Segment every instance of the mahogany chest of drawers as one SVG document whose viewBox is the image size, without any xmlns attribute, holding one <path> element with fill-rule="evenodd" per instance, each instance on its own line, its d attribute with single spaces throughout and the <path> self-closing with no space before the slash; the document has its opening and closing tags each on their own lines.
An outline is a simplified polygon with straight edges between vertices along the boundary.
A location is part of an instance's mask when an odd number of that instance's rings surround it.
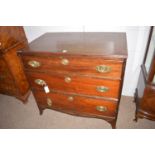
<svg viewBox="0 0 155 155">
<path fill-rule="evenodd" d="M 25 33 L 23 27 L 19 26 L 0 26 L 0 93 L 14 96 L 24 102 L 27 100 L 29 93 L 29 85 L 23 70 L 20 59 L 19 58 L 17 55 L 17 50 L 20 50 L 27 47 L 28 45 L 27 39 L 25 35 Z"/>
<path fill-rule="evenodd" d="M 24 67 L 30 86 L 35 98 L 41 114 L 42 114 L 43 110 L 47 108 L 71 114 L 82 116 L 101 118 L 108 121 L 115 129 L 122 88 L 125 67 L 127 55 L 126 33 L 109 33 L 83 32 L 85 33 L 77 32 L 73 33 L 47 33 L 30 43 L 29 50 L 26 50 L 19 53 L 23 62 Z"/>
</svg>

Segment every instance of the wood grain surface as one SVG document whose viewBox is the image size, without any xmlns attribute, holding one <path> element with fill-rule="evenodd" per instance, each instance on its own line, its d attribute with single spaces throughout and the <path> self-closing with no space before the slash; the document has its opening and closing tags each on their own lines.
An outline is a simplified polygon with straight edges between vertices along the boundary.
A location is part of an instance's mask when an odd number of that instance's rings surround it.
<svg viewBox="0 0 155 155">
<path fill-rule="evenodd" d="M 30 43 L 29 48 L 19 53 L 20 56 L 23 62 L 24 68 L 39 109 L 41 115 L 44 109 L 48 108 L 75 115 L 82 116 L 101 118 L 107 121 L 111 124 L 112 128 L 116 128 L 116 123 L 119 107 L 119 103 L 121 95 L 127 54 L 126 33 L 79 33 L 47 33 Z M 44 80 L 44 85 L 39 85 L 35 82 L 37 79 Z M 101 71 L 99 66 L 110 68 L 109 69 Z M 108 88 L 107 90 L 102 92 L 98 91 L 101 86 L 104 90 Z M 52 101 L 52 105 L 48 106 L 48 100 Z M 50 91 L 49 93 L 44 90 L 48 87 Z"/>
<path fill-rule="evenodd" d="M 27 76 L 29 80 L 31 87 L 31 88 L 40 89 L 44 91 L 44 86 L 41 86 L 35 83 L 36 78 L 37 79 L 40 79 L 45 81 L 50 90 L 56 90 L 74 93 L 89 95 L 106 97 L 113 98 L 118 98 L 119 94 L 120 81 L 118 80 L 111 80 L 100 78 L 93 78 L 88 76 L 84 76 L 65 74 L 49 74 L 41 73 L 27 72 Z M 101 92 L 97 91 L 97 87 L 100 87 L 98 86 L 103 86 L 109 89 L 105 92 Z M 65 78 L 70 78 L 71 80 L 69 83 L 65 81 L 67 79 Z"/>
<path fill-rule="evenodd" d="M 2 93 L 8 95 L 12 95 L 20 99 L 24 102 L 28 100 L 27 99 L 29 94 L 29 85 L 24 72 L 23 69 L 23 67 L 20 59 L 17 55 L 17 51 L 20 50 L 22 50 L 24 48 L 28 48 L 28 44 L 23 27 L 19 26 L 0 26 L 0 93 Z"/>
</svg>

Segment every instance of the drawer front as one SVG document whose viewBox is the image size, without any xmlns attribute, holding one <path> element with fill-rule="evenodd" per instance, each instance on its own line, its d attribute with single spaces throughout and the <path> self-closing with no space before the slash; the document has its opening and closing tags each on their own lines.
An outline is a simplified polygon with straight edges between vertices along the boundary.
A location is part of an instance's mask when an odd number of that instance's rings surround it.
<svg viewBox="0 0 155 155">
<path fill-rule="evenodd" d="M 40 91 L 33 91 L 34 95 L 40 107 L 41 106 L 48 107 L 48 108 L 61 110 L 64 111 L 64 110 L 73 111 L 76 113 L 80 114 L 96 116 L 104 116 L 115 117 L 117 107 L 117 103 L 115 102 L 106 101 L 101 99 L 96 99 L 87 97 L 71 95 L 66 95 L 59 93 L 53 93 L 45 94 L 44 92 Z M 49 103 L 50 100 L 50 105 Z"/>
<path fill-rule="evenodd" d="M 75 103 L 76 106 L 76 112 L 80 114 L 96 116 L 105 116 L 114 117 L 116 116 L 117 108 L 117 103 L 103 100 L 104 99 L 97 99 L 82 97 L 78 97 L 76 98 L 75 96 L 75 102 L 76 102 L 77 100 L 77 104 Z"/>
<path fill-rule="evenodd" d="M 119 94 L 120 82 L 119 80 L 108 80 L 101 78 L 94 78 L 85 76 L 81 76 L 62 74 L 47 74 L 39 73 L 27 72 L 27 76 L 28 76 L 31 87 L 37 89 L 41 89 L 43 90 L 45 85 L 47 85 L 48 86 L 50 90 L 57 90 L 66 92 L 75 93 L 81 94 L 98 96 L 114 98 L 118 98 Z M 40 84 L 40 81 L 44 82 L 42 83 L 44 84 Z"/>
<path fill-rule="evenodd" d="M 105 60 L 101 58 L 95 58 L 69 57 L 54 56 L 52 57 L 38 57 L 26 56 L 21 57 L 23 58 L 24 65 L 26 69 L 37 70 L 41 71 L 47 70 L 53 72 L 75 72 L 79 74 L 84 74 L 98 76 L 102 76 L 116 78 L 121 78 L 122 68 L 122 62 L 118 61 L 110 60 Z"/>
<path fill-rule="evenodd" d="M 71 101 L 70 102 L 68 98 L 70 97 L 68 96 L 56 93 L 52 93 L 46 94 L 42 91 L 33 91 L 34 96 L 37 102 L 37 104 L 40 104 L 37 106 L 40 106 L 44 108 L 48 108 L 62 111 L 71 112 L 75 112 L 75 106 Z"/>
</svg>

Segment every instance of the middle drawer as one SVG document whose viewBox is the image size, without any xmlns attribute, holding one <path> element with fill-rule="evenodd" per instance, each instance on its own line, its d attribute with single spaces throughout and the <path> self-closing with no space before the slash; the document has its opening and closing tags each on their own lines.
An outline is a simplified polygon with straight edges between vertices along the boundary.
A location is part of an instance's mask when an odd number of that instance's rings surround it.
<svg viewBox="0 0 155 155">
<path fill-rule="evenodd" d="M 118 98 L 119 94 L 120 85 L 120 81 L 118 80 L 111 80 L 100 78 L 91 77 L 85 76 L 74 75 L 60 74 L 45 73 L 31 72 L 27 72 L 27 76 L 30 83 L 31 87 L 35 89 L 39 89 L 44 90 L 44 86 L 48 86 L 50 90 L 55 90 L 62 91 L 66 92 L 73 93 L 98 96 L 113 98 Z"/>
</svg>

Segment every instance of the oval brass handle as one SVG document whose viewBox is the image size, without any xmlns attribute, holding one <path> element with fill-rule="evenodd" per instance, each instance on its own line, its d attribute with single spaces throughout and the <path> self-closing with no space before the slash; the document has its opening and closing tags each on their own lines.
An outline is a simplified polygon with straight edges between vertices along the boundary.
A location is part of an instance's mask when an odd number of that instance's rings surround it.
<svg viewBox="0 0 155 155">
<path fill-rule="evenodd" d="M 96 110 L 102 112 L 106 112 L 107 111 L 107 107 L 105 106 L 96 106 Z"/>
<path fill-rule="evenodd" d="M 69 60 L 67 59 L 62 59 L 61 62 L 61 64 L 66 65 L 70 64 L 69 63 Z"/>
<path fill-rule="evenodd" d="M 73 96 L 69 96 L 68 98 L 68 102 L 69 100 L 70 102 L 74 100 L 74 97 Z"/>
<path fill-rule="evenodd" d="M 98 65 L 100 66 L 96 66 L 96 70 L 101 73 L 106 73 L 111 71 L 111 67 L 110 66 L 102 65 Z"/>
<path fill-rule="evenodd" d="M 62 53 L 67 53 L 69 51 L 65 50 L 62 50 Z"/>
<path fill-rule="evenodd" d="M 64 79 L 66 83 L 69 83 L 73 80 L 69 77 L 65 77 L 65 79 Z"/>
<path fill-rule="evenodd" d="M 41 63 L 37 61 L 33 60 L 31 61 L 30 62 L 29 60 L 28 65 L 34 68 L 40 67 L 41 65 Z"/>
<path fill-rule="evenodd" d="M 2 45 L 1 41 L 0 43 L 0 47 Z"/>
<path fill-rule="evenodd" d="M 102 86 L 97 86 L 97 88 L 96 88 L 98 92 L 106 92 L 110 89 L 108 87 Z"/>
<path fill-rule="evenodd" d="M 47 83 L 43 80 L 41 79 L 37 79 L 36 78 L 35 83 L 41 86 L 45 86 L 46 84 Z"/>
<path fill-rule="evenodd" d="M 47 104 L 50 108 L 52 105 L 52 100 L 49 98 L 47 98 Z"/>
</svg>

